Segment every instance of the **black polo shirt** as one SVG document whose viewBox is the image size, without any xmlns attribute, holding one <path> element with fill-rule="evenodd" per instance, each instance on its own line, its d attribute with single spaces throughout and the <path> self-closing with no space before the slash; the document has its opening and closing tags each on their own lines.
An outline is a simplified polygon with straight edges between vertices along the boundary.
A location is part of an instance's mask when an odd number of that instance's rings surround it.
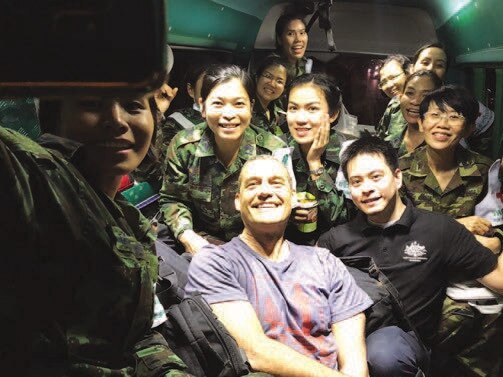
<svg viewBox="0 0 503 377">
<path fill-rule="evenodd" d="M 470 280 L 482 277 L 493 270 L 497 263 L 497 257 L 488 249 L 482 246 L 466 228 L 447 215 L 427 211 L 415 208 L 409 202 L 402 216 L 397 222 L 385 229 L 368 223 L 365 215 L 361 211 L 354 220 L 331 229 L 320 237 L 318 245 L 328 249 L 337 256 L 371 256 L 397 289 L 408 314 L 424 340 L 429 342 L 436 332 L 446 289 L 448 282 Z"/>
</svg>

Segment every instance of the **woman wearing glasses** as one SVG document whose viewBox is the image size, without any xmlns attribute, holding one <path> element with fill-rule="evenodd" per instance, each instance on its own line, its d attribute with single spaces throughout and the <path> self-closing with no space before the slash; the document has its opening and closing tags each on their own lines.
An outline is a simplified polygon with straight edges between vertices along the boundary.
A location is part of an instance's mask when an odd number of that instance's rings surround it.
<svg viewBox="0 0 503 377">
<path fill-rule="evenodd" d="M 405 83 L 410 72 L 410 60 L 405 56 L 396 54 L 388 56 L 384 61 L 379 73 L 380 75 L 379 88 L 391 99 L 387 106 L 384 114 L 376 128 L 376 132 L 379 137 L 384 138 L 396 128 L 405 129 L 406 122 L 400 111 L 400 104 L 399 97 L 403 91 Z"/>
<path fill-rule="evenodd" d="M 289 80 L 287 70 L 288 64 L 286 60 L 279 56 L 274 54 L 265 58 L 261 63 L 257 69 L 256 76 L 256 93 L 251 124 L 270 132 L 278 136 L 288 132 L 288 127 L 285 120 L 279 99 L 283 95 L 286 85 Z"/>
<path fill-rule="evenodd" d="M 400 168 L 403 173 L 403 181 L 407 195 L 417 207 L 450 215 L 467 228 L 481 244 L 496 253 L 500 252 L 501 243 L 489 220 L 474 215 L 476 204 L 483 200 L 488 190 L 488 171 L 492 163 L 487 157 L 467 149 L 460 145 L 461 140 L 472 132 L 479 112 L 479 104 L 466 89 L 454 86 L 445 86 L 427 95 L 420 105 L 418 126 L 423 133 L 426 146 L 400 158 Z M 449 364 L 454 357 L 459 355 L 460 350 L 470 349 L 474 356 L 470 360 L 470 368 L 486 364 L 478 357 L 482 353 L 486 356 L 480 345 L 491 339 L 491 344 L 499 332 L 498 327 L 502 325 L 498 321 L 484 327 L 484 342 L 478 336 L 472 338 L 473 333 L 467 338 L 466 334 L 474 328 L 482 328 L 482 318 L 487 319 L 465 301 L 459 301 L 446 297 L 443 306 L 443 313 L 436 340 L 438 344 L 435 354 L 440 355 L 434 363 Z M 452 344 L 463 344 L 462 348 L 450 349 Z M 457 290 L 463 289 L 465 297 L 471 293 L 458 285 Z M 500 357 L 489 356 L 489 360 Z"/>
<path fill-rule="evenodd" d="M 478 113 L 478 103 L 466 89 L 455 86 L 445 86 L 427 95 L 420 105 L 418 123 L 426 145 L 400 158 L 400 167 L 403 172 L 404 183 L 408 195 L 417 207 L 450 215 L 455 218 L 474 234 L 486 246 L 490 248 L 500 241 L 493 237 L 486 237 L 492 230 L 489 221 L 474 215 L 475 205 L 484 198 L 487 190 L 487 174 L 492 162 L 489 158 L 464 148 L 460 144 L 461 139 L 472 133 Z"/>
</svg>

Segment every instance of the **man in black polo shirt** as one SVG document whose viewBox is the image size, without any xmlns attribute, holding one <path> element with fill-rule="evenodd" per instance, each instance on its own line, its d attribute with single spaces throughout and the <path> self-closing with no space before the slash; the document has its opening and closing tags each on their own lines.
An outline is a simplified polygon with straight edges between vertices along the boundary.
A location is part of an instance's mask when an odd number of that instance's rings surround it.
<svg viewBox="0 0 503 377">
<path fill-rule="evenodd" d="M 431 341 L 437 328 L 448 281 L 477 279 L 489 288 L 501 293 L 503 289 L 503 256 L 498 257 L 477 242 L 473 235 L 460 224 L 448 216 L 414 208 L 411 203 L 403 203 L 398 192 L 402 184 L 402 176 L 400 172 L 396 153 L 389 144 L 376 137 L 364 137 L 351 144 L 343 154 L 342 168 L 348 182 L 353 201 L 360 211 L 356 218 L 350 222 L 331 229 L 319 238 L 318 245 L 327 248 L 337 256 L 371 256 L 397 289 L 404 305 L 405 310 L 417 327 L 420 335 L 427 344 Z"/>
</svg>

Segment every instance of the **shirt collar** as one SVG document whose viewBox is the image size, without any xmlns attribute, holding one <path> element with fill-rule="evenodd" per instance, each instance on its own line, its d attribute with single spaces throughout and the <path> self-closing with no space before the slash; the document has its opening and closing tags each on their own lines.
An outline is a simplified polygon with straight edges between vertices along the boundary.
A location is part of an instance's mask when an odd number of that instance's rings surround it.
<svg viewBox="0 0 503 377">
<path fill-rule="evenodd" d="M 384 229 L 400 228 L 409 230 L 413 224 L 415 220 L 415 215 L 413 210 L 413 206 L 412 202 L 407 198 L 405 202 L 406 207 L 405 210 L 399 219 L 394 224 Z M 355 229 L 360 231 L 365 234 L 368 234 L 376 232 L 382 232 L 383 229 L 381 227 L 371 224 L 367 220 L 367 216 L 361 211 L 359 211 L 353 222 Z"/>
<path fill-rule="evenodd" d="M 458 146 L 455 152 L 455 157 L 458 165 L 459 175 L 463 177 L 483 176 L 482 175 L 472 155 L 468 150 L 461 146 Z M 427 147 L 423 146 L 415 151 L 416 154 L 411 163 L 409 174 L 418 177 L 427 177 L 431 172 L 428 162 L 426 151 Z"/>
<path fill-rule="evenodd" d="M 248 160 L 252 156 L 256 155 L 256 147 L 255 132 L 248 126 L 245 130 L 242 137 L 238 154 L 239 157 L 244 160 Z M 204 130 L 198 144 L 196 148 L 195 155 L 197 157 L 202 157 L 215 156 L 214 139 L 214 134 L 208 126 Z"/>
<path fill-rule="evenodd" d="M 75 157 L 77 153 L 84 145 L 82 143 L 62 137 L 47 133 L 44 134 L 36 141 L 42 146 L 50 149 L 59 153 L 64 158 L 67 160 L 71 160 Z"/>
</svg>

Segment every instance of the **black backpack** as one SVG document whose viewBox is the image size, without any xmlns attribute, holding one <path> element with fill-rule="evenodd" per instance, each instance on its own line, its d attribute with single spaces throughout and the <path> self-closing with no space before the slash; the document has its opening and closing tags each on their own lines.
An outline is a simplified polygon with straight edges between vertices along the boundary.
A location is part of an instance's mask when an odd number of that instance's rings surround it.
<svg viewBox="0 0 503 377">
<path fill-rule="evenodd" d="M 156 294 L 165 308 L 168 319 L 162 326 L 160 330 L 171 348 L 185 363 L 188 367 L 187 371 L 197 377 L 235 377 L 247 375 L 250 371 L 245 354 L 238 346 L 234 339 L 216 317 L 208 304 L 199 293 L 190 297 L 184 297 L 184 287 L 186 282 L 189 262 L 161 242 L 156 242 L 157 253 L 159 260 L 159 277 L 156 290 Z"/>
<path fill-rule="evenodd" d="M 397 326 L 401 328 L 405 331 L 412 331 L 416 334 L 417 339 L 421 341 L 419 334 L 407 315 L 404 309 L 396 289 L 386 276 L 377 266 L 371 257 L 363 256 L 355 256 L 351 257 L 341 257 L 340 259 L 346 266 L 360 288 L 364 290 L 374 302 L 365 312 L 366 316 L 366 336 L 385 326 Z"/>
</svg>

